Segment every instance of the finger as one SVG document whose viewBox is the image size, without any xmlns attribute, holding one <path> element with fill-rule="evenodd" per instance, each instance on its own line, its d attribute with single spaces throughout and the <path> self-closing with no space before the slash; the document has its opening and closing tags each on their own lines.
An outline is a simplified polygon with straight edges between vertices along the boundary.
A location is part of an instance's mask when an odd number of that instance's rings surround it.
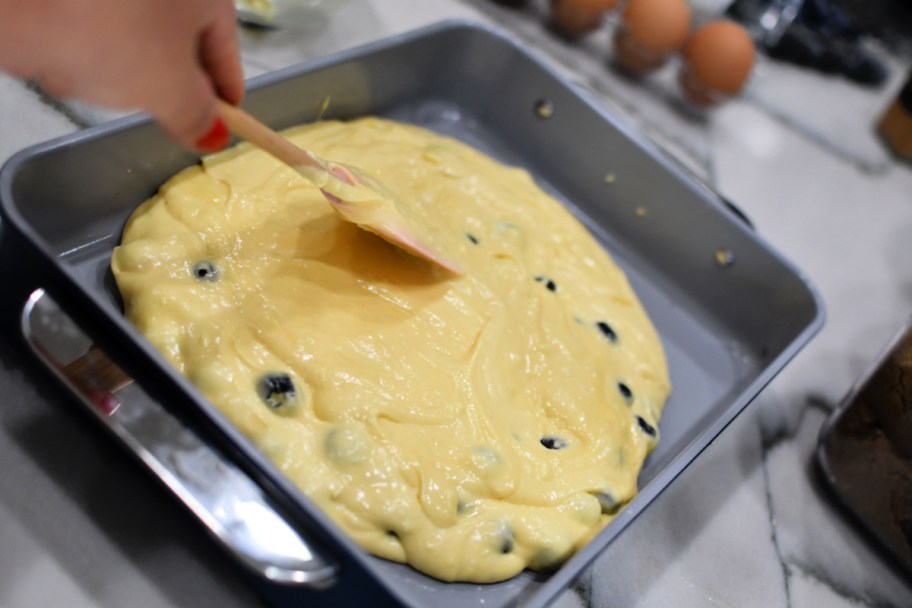
<svg viewBox="0 0 912 608">
<path fill-rule="evenodd" d="M 241 66 L 236 16 L 232 3 L 224 2 L 219 4 L 219 10 L 213 22 L 202 34 L 199 51 L 200 61 L 204 70 L 208 73 L 219 96 L 232 104 L 238 104 L 243 99 L 244 91 L 243 71 Z"/>
<path fill-rule="evenodd" d="M 216 96 L 208 76 L 200 67 L 194 66 L 185 73 L 182 78 L 174 79 L 172 86 L 161 90 L 163 96 L 158 102 L 149 104 L 152 115 L 166 133 L 180 144 L 189 149 L 203 149 L 210 153 L 228 144 L 227 130 L 223 142 L 215 141 L 204 142 L 203 146 L 198 145 L 213 129 L 218 130 Z"/>
</svg>

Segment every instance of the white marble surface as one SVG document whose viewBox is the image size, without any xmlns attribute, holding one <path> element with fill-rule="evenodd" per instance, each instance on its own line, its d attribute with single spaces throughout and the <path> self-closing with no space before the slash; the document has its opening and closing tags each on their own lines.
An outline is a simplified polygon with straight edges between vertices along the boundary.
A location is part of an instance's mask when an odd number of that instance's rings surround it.
<svg viewBox="0 0 912 608">
<path fill-rule="evenodd" d="M 275 32 L 245 32 L 242 43 L 247 74 L 253 75 L 452 16 L 502 24 L 599 96 L 606 105 L 637 120 L 644 130 L 746 212 L 761 235 L 805 272 L 823 296 L 829 317 L 823 330 L 749 407 L 555 604 L 562 607 L 879 607 L 912 605 L 912 584 L 881 558 L 829 502 L 812 471 L 812 453 L 821 422 L 912 311 L 912 266 L 904 252 L 912 226 L 912 166 L 893 161 L 873 134 L 872 123 L 899 85 L 898 75 L 885 90 L 872 92 L 826 77 L 763 60 L 745 96 L 707 114 L 684 113 L 678 103 L 673 65 L 639 83 L 620 78 L 607 67 L 610 23 L 580 45 L 555 39 L 544 27 L 542 3 L 517 13 L 482 0 L 350 0 L 329 17 Z M 0 607 L 248 606 L 261 604 L 174 503 L 164 496 L 84 419 L 64 413 L 58 391 L 41 385 L 19 365 L 20 353 L 0 343 L 0 385 L 6 398 L 0 415 Z M 57 106 L 19 82 L 0 75 L 0 162 L 22 147 L 104 120 L 111 114 L 77 105 Z"/>
</svg>

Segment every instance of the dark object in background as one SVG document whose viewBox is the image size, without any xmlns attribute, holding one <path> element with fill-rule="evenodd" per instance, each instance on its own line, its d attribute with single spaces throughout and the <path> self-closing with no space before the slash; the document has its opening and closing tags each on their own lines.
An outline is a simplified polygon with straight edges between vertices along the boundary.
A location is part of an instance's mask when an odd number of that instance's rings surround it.
<svg viewBox="0 0 912 608">
<path fill-rule="evenodd" d="M 912 3 L 908 0 L 838 0 L 838 4 L 858 27 L 881 41 L 889 51 L 908 60 L 912 58 Z"/>
<path fill-rule="evenodd" d="M 883 115 L 877 126 L 877 130 L 894 154 L 903 159 L 912 159 L 912 74 L 910 74 L 904 86 L 896 98 Z"/>
<path fill-rule="evenodd" d="M 727 11 L 730 16 L 748 26 L 758 44 L 770 57 L 831 74 L 838 74 L 862 85 L 871 86 L 883 85 L 889 75 L 887 66 L 863 45 L 862 37 L 865 32 L 852 18 L 830 0 L 738 0 Z"/>
<path fill-rule="evenodd" d="M 893 342 L 850 392 L 838 410 L 828 420 L 821 431 L 816 460 L 826 480 L 841 502 L 857 519 L 908 572 L 912 574 L 912 322 L 904 328 Z"/>
<path fill-rule="evenodd" d="M 507 7 L 514 8 L 519 8 L 523 7 L 527 4 L 528 0 L 492 0 L 495 4 L 499 4 Z"/>
<path fill-rule="evenodd" d="M 795 23 L 784 32 L 778 43 L 766 49 L 768 55 L 773 58 L 791 62 L 799 65 L 816 69 L 824 73 L 840 74 L 860 84 L 872 86 L 879 86 L 885 82 L 889 74 L 887 68 L 882 62 L 860 46 L 858 42 L 823 35 L 799 23 Z"/>
</svg>

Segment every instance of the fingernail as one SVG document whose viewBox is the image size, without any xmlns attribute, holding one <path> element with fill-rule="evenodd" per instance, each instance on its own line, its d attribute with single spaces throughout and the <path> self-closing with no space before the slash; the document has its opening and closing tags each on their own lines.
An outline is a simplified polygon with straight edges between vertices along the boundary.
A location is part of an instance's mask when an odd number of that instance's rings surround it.
<svg viewBox="0 0 912 608">
<path fill-rule="evenodd" d="M 106 416 L 113 414 L 119 407 L 121 403 L 117 397 L 111 393 L 93 390 L 89 390 L 87 395 L 90 399 L 101 411 Z"/>
<path fill-rule="evenodd" d="M 227 147 L 230 139 L 230 133 L 225 123 L 221 117 L 217 117 L 213 123 L 209 131 L 196 142 L 195 147 L 199 150 L 205 152 L 217 152 Z"/>
</svg>

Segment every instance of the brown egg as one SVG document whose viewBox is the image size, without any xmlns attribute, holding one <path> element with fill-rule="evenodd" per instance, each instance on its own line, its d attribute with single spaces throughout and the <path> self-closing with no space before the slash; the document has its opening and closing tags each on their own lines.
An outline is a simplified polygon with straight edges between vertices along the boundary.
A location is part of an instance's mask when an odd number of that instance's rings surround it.
<svg viewBox="0 0 912 608">
<path fill-rule="evenodd" d="M 621 21 L 615 32 L 614 44 L 615 50 L 615 60 L 621 67 L 634 72 L 647 72 L 659 67 L 678 51 L 687 39 L 691 23 L 691 10 L 686 0 L 629 0 L 623 9 Z"/>
<path fill-rule="evenodd" d="M 683 63 L 679 81 L 686 98 L 696 105 L 703 106 L 711 106 L 722 102 L 740 93 L 748 80 L 754 65 L 756 54 L 754 43 L 745 28 L 735 22 L 723 19 L 710 22 L 697 29 L 688 41 L 683 51 Z"/>
<path fill-rule="evenodd" d="M 562 34 L 572 37 L 578 37 L 597 29 L 600 25 L 605 14 L 616 7 L 618 0 L 551 0 L 551 19 L 556 29 Z"/>
</svg>

